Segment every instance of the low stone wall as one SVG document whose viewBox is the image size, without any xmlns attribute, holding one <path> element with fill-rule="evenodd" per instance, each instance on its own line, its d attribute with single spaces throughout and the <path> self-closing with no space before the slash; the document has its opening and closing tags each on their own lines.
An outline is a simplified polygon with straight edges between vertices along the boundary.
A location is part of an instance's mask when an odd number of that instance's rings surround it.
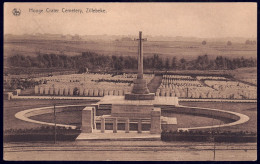
<svg viewBox="0 0 260 164">
<path fill-rule="evenodd" d="M 55 124 L 54 123 L 50 123 L 41 121 L 34 120 L 29 118 L 30 117 L 43 114 L 49 113 L 53 113 L 53 106 L 49 106 L 51 107 L 45 107 L 29 109 L 27 110 L 21 111 L 15 114 L 15 117 L 18 119 L 29 122 L 34 123 L 45 125 L 47 125 L 54 126 Z M 78 107 L 76 108 L 81 107 L 83 108 L 87 105 L 83 104 L 81 105 L 72 105 L 56 106 L 56 112 L 61 112 L 68 109 L 65 108 Z M 73 125 L 57 124 L 56 125 L 57 126 L 69 128 L 76 129 L 76 126 Z"/>
<path fill-rule="evenodd" d="M 222 110 L 218 109 L 204 108 L 197 107 L 181 106 L 177 106 L 173 108 L 171 108 L 171 111 L 178 113 L 189 114 L 199 115 L 212 117 L 219 118 L 224 118 L 232 120 L 233 122 L 225 124 L 209 126 L 198 127 L 186 128 L 178 128 L 178 130 L 182 130 L 187 131 L 192 130 L 205 129 L 218 128 L 223 127 L 232 126 L 244 123 L 248 121 L 249 119 L 249 117 L 243 114 L 235 112 Z"/>
</svg>

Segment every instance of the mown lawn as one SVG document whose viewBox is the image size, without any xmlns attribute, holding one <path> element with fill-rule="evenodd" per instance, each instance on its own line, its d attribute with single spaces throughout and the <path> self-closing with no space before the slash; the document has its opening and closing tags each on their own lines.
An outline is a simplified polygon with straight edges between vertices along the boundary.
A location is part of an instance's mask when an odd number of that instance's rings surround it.
<svg viewBox="0 0 260 164">
<path fill-rule="evenodd" d="M 231 127 L 220 128 L 224 131 L 242 131 L 257 132 L 257 103 L 230 103 L 208 102 L 180 102 L 181 105 L 199 107 L 203 107 L 220 109 L 232 111 L 244 114 L 250 117 L 249 121 L 243 124 Z M 4 101 L 4 129 L 24 129 L 35 128 L 43 125 L 26 122 L 18 119 L 14 116 L 17 112 L 31 108 L 49 106 L 53 106 L 53 100 L 12 100 L 8 101 Z M 227 123 L 227 120 L 221 120 L 215 119 L 199 116 L 186 115 L 182 114 L 168 113 L 162 112 L 162 116 L 176 117 L 177 119 L 178 127 L 182 128 L 203 126 L 214 125 L 220 124 Z M 61 113 L 57 113 L 57 123 L 67 124 L 80 126 L 81 122 L 81 110 L 79 107 L 75 110 L 71 109 Z M 85 104 L 94 103 L 84 100 L 55 100 L 56 105 L 75 104 Z M 45 114 L 41 115 L 32 117 L 33 119 L 48 122 L 53 122 L 53 114 Z M 102 114 L 109 114 L 107 110 L 107 112 Z"/>
<path fill-rule="evenodd" d="M 80 104 L 86 104 L 93 103 L 93 101 L 83 100 L 55 100 L 55 102 L 54 101 L 54 100 L 9 100 L 4 100 L 3 104 L 4 126 L 4 130 L 9 129 L 25 129 L 36 128 L 41 126 L 43 125 L 32 123 L 26 122 L 15 118 L 15 114 L 20 111 L 22 111 L 28 109 L 40 107 L 53 106 L 54 102 L 56 105 L 64 105 L 69 104 L 67 105 Z"/>
<path fill-rule="evenodd" d="M 221 128 L 221 130 L 230 131 L 242 131 L 257 132 L 257 103 L 233 103 L 209 102 L 180 102 L 180 105 L 190 106 L 197 107 L 203 107 L 210 108 L 219 109 L 241 113 L 246 115 L 250 118 L 249 121 L 243 124 L 238 125 L 229 127 Z"/>
</svg>

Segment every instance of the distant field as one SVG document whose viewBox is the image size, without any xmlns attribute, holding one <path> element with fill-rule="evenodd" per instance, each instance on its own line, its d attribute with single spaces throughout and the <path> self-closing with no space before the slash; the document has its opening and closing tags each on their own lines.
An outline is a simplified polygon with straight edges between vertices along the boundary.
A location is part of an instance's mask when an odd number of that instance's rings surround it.
<svg viewBox="0 0 260 164">
<path fill-rule="evenodd" d="M 13 41 L 6 41 L 4 44 L 4 57 L 19 54 L 33 56 L 40 52 L 41 53 L 51 53 L 58 54 L 75 55 L 79 55 L 83 52 L 89 51 L 93 51 L 100 54 L 111 55 L 124 55 L 122 56 L 131 55 L 137 55 L 137 46 L 138 46 L 136 41 L 76 41 L 46 40 L 17 40 Z M 144 55 L 146 56 L 156 54 L 160 54 L 166 57 L 172 56 L 183 57 L 187 59 L 191 58 L 195 58 L 199 55 L 209 54 L 207 55 L 211 58 L 214 58 L 218 55 L 226 56 L 231 58 L 236 57 L 257 57 L 257 49 L 256 45 L 247 45 L 240 43 L 234 43 L 230 46 L 226 46 L 226 42 L 210 42 L 205 45 L 202 45 L 201 42 L 195 41 L 191 42 L 183 41 L 149 41 L 149 38 L 148 41 L 144 43 Z"/>
</svg>

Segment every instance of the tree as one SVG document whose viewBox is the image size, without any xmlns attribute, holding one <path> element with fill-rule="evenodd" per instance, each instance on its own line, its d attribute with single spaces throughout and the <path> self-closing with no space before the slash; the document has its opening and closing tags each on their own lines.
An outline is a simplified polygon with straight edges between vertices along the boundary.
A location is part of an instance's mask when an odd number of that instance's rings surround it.
<svg viewBox="0 0 260 164">
<path fill-rule="evenodd" d="M 165 67 L 168 71 L 170 67 L 169 61 L 169 58 L 166 58 L 165 65 Z"/>
<path fill-rule="evenodd" d="M 187 64 L 185 59 L 183 57 L 181 60 L 180 58 L 180 63 L 182 64 L 180 64 L 182 69 L 185 70 L 186 70 L 186 64 Z"/>
<path fill-rule="evenodd" d="M 231 46 L 232 44 L 231 40 L 230 42 L 229 40 L 227 43 L 227 46 Z"/>
<path fill-rule="evenodd" d="M 206 40 L 202 41 L 202 45 L 206 45 L 206 41 L 204 41 Z"/>
<path fill-rule="evenodd" d="M 172 58 L 172 69 L 177 69 L 177 60 L 175 56 Z"/>
</svg>

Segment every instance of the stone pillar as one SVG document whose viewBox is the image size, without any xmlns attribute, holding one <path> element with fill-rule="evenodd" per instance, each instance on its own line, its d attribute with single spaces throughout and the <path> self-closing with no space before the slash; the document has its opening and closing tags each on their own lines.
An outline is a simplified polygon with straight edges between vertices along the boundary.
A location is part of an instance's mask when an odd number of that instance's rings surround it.
<svg viewBox="0 0 260 164">
<path fill-rule="evenodd" d="M 38 86 L 35 86 L 35 94 L 37 95 L 39 93 L 39 89 Z"/>
<path fill-rule="evenodd" d="M 96 129 L 96 119 L 95 118 L 96 114 L 96 110 L 98 107 L 98 105 L 92 108 L 93 122 L 93 129 Z"/>
<path fill-rule="evenodd" d="M 105 118 L 103 117 L 101 117 L 101 133 L 104 133 L 105 131 Z"/>
<path fill-rule="evenodd" d="M 117 118 L 114 118 L 113 121 L 113 133 L 117 133 Z"/>
<path fill-rule="evenodd" d="M 142 120 L 140 118 L 138 121 L 138 133 L 142 133 Z"/>
<path fill-rule="evenodd" d="M 150 133 L 153 134 L 160 134 L 161 132 L 161 122 L 160 118 L 161 114 L 161 109 L 159 108 L 154 108 L 151 112 L 151 126 Z"/>
<path fill-rule="evenodd" d="M 81 126 L 82 133 L 92 133 L 93 129 L 93 113 L 91 112 L 93 112 L 92 108 L 94 107 L 85 107 L 82 112 L 82 128 Z"/>
<path fill-rule="evenodd" d="M 127 118 L 125 124 L 125 133 L 129 133 L 129 128 L 130 130 L 129 126 L 130 128 L 129 123 L 130 125 L 129 121 L 130 123 L 129 118 Z"/>
</svg>

